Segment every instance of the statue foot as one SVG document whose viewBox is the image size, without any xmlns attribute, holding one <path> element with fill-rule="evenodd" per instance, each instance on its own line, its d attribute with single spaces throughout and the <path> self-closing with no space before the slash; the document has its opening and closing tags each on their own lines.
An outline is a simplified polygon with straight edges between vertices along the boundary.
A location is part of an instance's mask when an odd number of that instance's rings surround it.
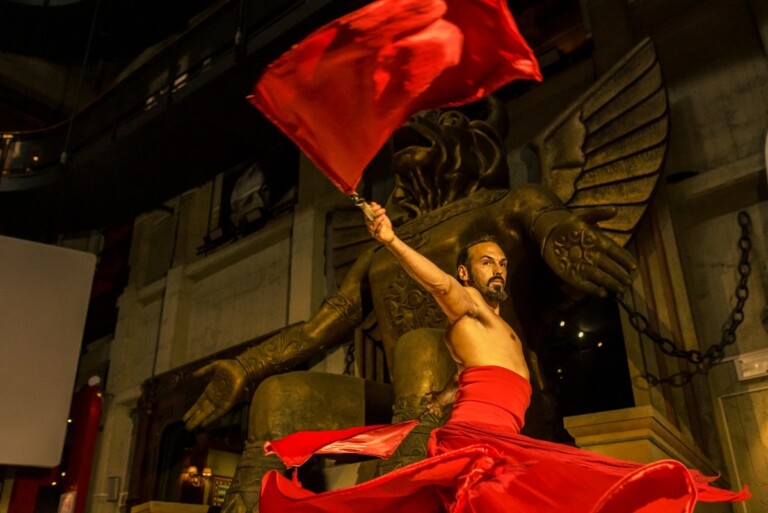
<svg viewBox="0 0 768 513">
<path fill-rule="evenodd" d="M 405 438 L 391 457 L 378 463 L 376 473 L 377 477 L 412 463 L 422 460 L 426 457 L 429 439 L 433 430 L 443 425 L 449 416 L 452 405 L 450 405 L 439 415 L 427 410 L 423 400 L 411 401 L 403 401 L 396 410 L 392 422 L 400 422 L 414 418 L 418 418 L 420 422 Z"/>
<path fill-rule="evenodd" d="M 229 493 L 228 491 L 226 499 L 221 511 L 223 513 L 258 513 L 259 509 L 259 495 L 252 492 L 243 492 Z"/>
<path fill-rule="evenodd" d="M 231 485 L 227 492 L 222 509 L 222 513 L 258 513 L 261 483 L 263 477 L 270 470 L 284 471 L 284 467 L 281 461 L 275 456 L 264 456 L 263 451 L 264 441 L 258 441 L 249 437 L 244 451 L 237 466 Z"/>
</svg>

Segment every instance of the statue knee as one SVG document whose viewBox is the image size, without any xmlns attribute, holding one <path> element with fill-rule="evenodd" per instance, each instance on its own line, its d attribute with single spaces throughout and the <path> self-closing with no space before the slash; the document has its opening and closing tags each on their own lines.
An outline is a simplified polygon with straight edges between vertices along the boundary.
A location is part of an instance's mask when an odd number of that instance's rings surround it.
<svg viewBox="0 0 768 513">
<path fill-rule="evenodd" d="M 423 400 L 429 392 L 443 389 L 456 372 L 456 367 L 444 343 L 444 331 L 439 329 L 421 328 L 407 333 L 400 337 L 395 346 L 392 371 L 395 398 L 394 402 L 393 421 L 397 422 L 417 418 L 427 410 Z"/>
<path fill-rule="evenodd" d="M 397 397 L 401 397 L 413 395 L 420 397 L 432 391 L 442 389 L 455 374 L 456 370 L 456 365 L 446 347 L 444 340 L 444 329 L 420 328 L 409 332 L 400 337 L 395 345 L 393 371 L 394 392 Z"/>
<path fill-rule="evenodd" d="M 282 437 L 296 431 L 305 430 L 339 429 L 363 424 L 365 417 L 365 392 L 362 380 L 349 376 L 303 371 L 298 371 L 273 376 L 266 379 L 261 383 L 254 394 L 250 409 L 249 434 L 259 440 L 269 440 Z"/>
</svg>

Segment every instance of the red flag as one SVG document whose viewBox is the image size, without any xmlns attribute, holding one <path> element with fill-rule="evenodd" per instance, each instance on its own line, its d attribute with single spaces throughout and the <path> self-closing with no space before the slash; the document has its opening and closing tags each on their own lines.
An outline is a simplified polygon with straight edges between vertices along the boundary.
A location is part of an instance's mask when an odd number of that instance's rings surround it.
<svg viewBox="0 0 768 513">
<path fill-rule="evenodd" d="M 418 424 L 418 419 L 395 424 L 377 425 L 325 431 L 299 431 L 278 440 L 267 441 L 264 446 L 265 455 L 276 454 L 288 468 L 300 466 L 315 454 L 359 454 L 387 458 L 391 456 L 403 440 Z"/>
<path fill-rule="evenodd" d="M 393 132 L 414 114 L 422 110 L 469 103 L 485 96 L 514 79 L 542 79 L 533 53 L 520 34 L 504 0 L 378 0 L 320 28 L 295 46 L 267 68 L 248 99 L 297 144 L 340 189 L 353 194 L 366 166 Z"/>
</svg>

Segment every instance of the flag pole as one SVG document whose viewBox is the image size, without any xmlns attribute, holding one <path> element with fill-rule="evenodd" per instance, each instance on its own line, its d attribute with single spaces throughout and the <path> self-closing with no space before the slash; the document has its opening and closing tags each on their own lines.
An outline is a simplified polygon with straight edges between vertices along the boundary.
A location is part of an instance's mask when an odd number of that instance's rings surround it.
<svg viewBox="0 0 768 513">
<path fill-rule="evenodd" d="M 372 210 L 369 203 L 363 197 L 359 195 L 356 192 L 349 195 L 349 198 L 353 200 L 356 206 L 361 209 L 364 214 L 368 222 L 375 220 L 375 215 Z"/>
</svg>

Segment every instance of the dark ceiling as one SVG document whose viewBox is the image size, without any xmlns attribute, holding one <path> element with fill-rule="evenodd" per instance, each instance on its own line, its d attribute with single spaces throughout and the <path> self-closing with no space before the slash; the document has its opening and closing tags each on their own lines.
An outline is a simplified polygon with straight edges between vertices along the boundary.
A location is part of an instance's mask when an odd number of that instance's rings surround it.
<svg viewBox="0 0 768 513">
<path fill-rule="evenodd" d="M 160 41 L 171 33 L 185 30 L 187 21 L 216 0 L 113 0 L 100 2 L 96 0 L 46 1 L 5 0 L 1 3 L 3 16 L 0 22 L 0 50 L 20 54 L 34 56 L 65 64 L 82 59 L 90 34 L 90 28 L 96 16 L 92 45 L 94 59 L 111 59 L 130 58 L 148 46 Z"/>
<path fill-rule="evenodd" d="M 44 60 L 52 64 L 69 68 L 70 80 L 83 63 L 87 48 L 89 66 L 100 70 L 97 79 L 107 84 L 114 74 L 147 48 L 175 33 L 184 31 L 192 18 L 216 0 L 108 0 L 0 0 L 0 52 Z M 0 130 L 13 130 L 40 128 L 62 120 L 68 114 L 66 105 L 44 104 L 2 85 L 0 81 L 0 115 Z"/>
<path fill-rule="evenodd" d="M 368 1 L 273 0 L 269 2 L 207 0 L 0 0 L 0 58 L 11 56 L 23 65 L 5 69 L 0 61 L 0 133 L 59 128 L 58 140 L 69 139 L 68 160 L 58 180 L 45 187 L 0 193 L 0 233 L 42 239 L 61 232 L 103 228 L 124 223 L 139 213 L 248 159 L 276 160 L 292 144 L 244 100 L 262 67 L 314 28 Z M 588 41 L 577 0 L 510 0 L 510 5 L 523 33 L 539 55 L 552 50 L 564 55 L 580 52 Z M 140 94 L 154 76 L 178 72 L 179 54 L 200 55 L 207 69 L 191 67 L 183 89 L 163 92 L 162 88 Z M 41 62 L 57 72 L 56 79 L 40 84 L 34 70 Z M 238 47 L 231 41 L 236 24 L 246 29 L 245 45 Z M 82 84 L 77 113 L 70 124 L 72 90 Z M 219 24 L 225 24 L 226 45 L 215 47 Z M 211 54 L 200 53 L 209 41 Z M 149 96 L 160 106 L 150 109 Z M 146 56 L 153 45 L 158 49 L 152 56 Z M 31 80 L 39 92 L 33 94 Z"/>
</svg>

